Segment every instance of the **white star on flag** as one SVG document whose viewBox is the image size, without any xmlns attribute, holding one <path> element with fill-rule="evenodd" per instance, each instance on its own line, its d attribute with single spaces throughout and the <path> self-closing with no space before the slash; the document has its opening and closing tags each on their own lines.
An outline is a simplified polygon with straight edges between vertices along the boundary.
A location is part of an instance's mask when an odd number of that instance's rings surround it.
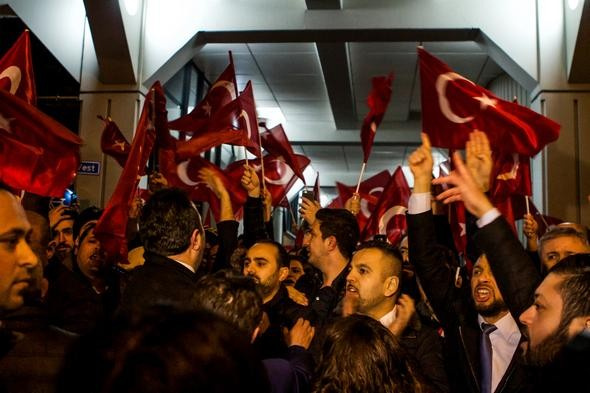
<svg viewBox="0 0 590 393">
<path fill-rule="evenodd" d="M 483 92 L 481 97 L 474 97 L 474 99 L 480 101 L 480 107 L 483 111 L 484 110 L 489 106 L 495 107 L 498 101 L 489 97 L 484 93 Z"/>
<path fill-rule="evenodd" d="M 459 223 L 460 231 L 461 229 L 460 233 L 460 237 L 466 236 L 466 224 L 464 223 Z"/>
</svg>

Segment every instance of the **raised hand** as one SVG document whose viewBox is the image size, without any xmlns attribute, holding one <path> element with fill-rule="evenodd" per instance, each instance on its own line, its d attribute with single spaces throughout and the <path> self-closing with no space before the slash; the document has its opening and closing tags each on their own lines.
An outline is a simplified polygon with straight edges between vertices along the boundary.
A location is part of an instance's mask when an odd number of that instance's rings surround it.
<svg viewBox="0 0 590 393">
<path fill-rule="evenodd" d="M 267 222 L 271 220 L 272 216 L 273 207 L 272 204 L 272 196 L 268 189 L 269 188 L 264 188 L 263 194 L 264 194 L 263 204 L 264 206 L 264 221 Z"/>
<path fill-rule="evenodd" d="M 493 164 L 492 159 L 492 154 L 487 136 L 483 131 L 475 130 L 470 133 L 469 139 L 466 143 L 466 165 L 471 173 L 472 177 L 483 191 L 486 192 L 489 190 L 490 180 L 490 176 Z"/>
<path fill-rule="evenodd" d="M 523 231 L 527 239 L 527 251 L 537 251 L 538 247 L 537 230 L 538 232 L 538 224 L 534 218 L 531 214 L 525 214 L 524 216 Z"/>
<path fill-rule="evenodd" d="M 409 156 L 408 161 L 410 169 L 414 177 L 414 192 L 419 193 L 430 192 L 432 176 L 433 161 L 431 151 L 431 147 L 428 135 L 422 132 L 421 134 L 422 145 L 419 147 Z"/>
<path fill-rule="evenodd" d="M 351 212 L 355 216 L 359 213 L 361 208 L 360 197 L 359 193 L 353 193 L 353 194 L 345 203 L 345 209 Z"/>
<path fill-rule="evenodd" d="M 297 345 L 302 347 L 308 349 L 314 336 L 315 332 L 315 328 L 311 325 L 309 321 L 299 318 L 293 327 L 289 331 L 285 328 L 283 332 L 285 336 L 285 341 L 289 347 Z"/>
<path fill-rule="evenodd" d="M 403 331 L 405 330 L 416 311 L 415 306 L 414 300 L 409 296 L 403 293 L 398 299 L 396 306 L 396 317 L 392 324 L 388 327 L 391 332 L 398 337 L 402 335 Z"/>
<path fill-rule="evenodd" d="M 148 187 L 149 191 L 153 193 L 159 190 L 166 188 L 168 188 L 168 182 L 167 180 L 162 173 L 156 171 L 154 172 L 148 176 Z"/>
<path fill-rule="evenodd" d="M 448 176 L 438 178 L 433 180 L 433 184 L 450 184 L 454 186 L 438 195 L 436 199 L 441 201 L 446 204 L 458 201 L 463 201 L 468 211 L 475 216 L 479 218 L 494 207 L 493 206 L 482 190 L 477 182 L 473 178 L 469 170 L 464 163 L 458 151 L 453 154 L 453 160 L 456 169 L 451 172 Z"/>
<path fill-rule="evenodd" d="M 198 174 L 199 180 L 207 184 L 207 185 L 215 194 L 219 198 L 228 194 L 227 190 L 223 182 L 212 169 L 208 168 L 201 168 Z"/>
<path fill-rule="evenodd" d="M 244 172 L 241 178 L 241 183 L 243 187 L 247 192 L 248 196 L 256 198 L 260 197 L 260 182 L 258 176 L 253 168 L 248 165 L 244 164 Z"/>
<path fill-rule="evenodd" d="M 310 200 L 304 197 L 303 196 L 299 211 L 302 216 L 309 225 L 312 225 L 315 220 L 315 216 L 317 211 L 322 207 L 318 202 L 314 200 Z"/>
</svg>

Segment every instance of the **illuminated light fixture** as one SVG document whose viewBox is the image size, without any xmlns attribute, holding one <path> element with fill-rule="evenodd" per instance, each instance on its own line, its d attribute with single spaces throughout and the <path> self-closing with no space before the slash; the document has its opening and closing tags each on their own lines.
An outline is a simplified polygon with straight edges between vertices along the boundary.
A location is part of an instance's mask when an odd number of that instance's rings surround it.
<svg viewBox="0 0 590 393">
<path fill-rule="evenodd" d="M 124 6 L 126 11 L 130 16 L 134 16 L 137 14 L 139 5 L 139 0 L 124 0 Z"/>
<path fill-rule="evenodd" d="M 570 10 L 574 10 L 578 7 L 579 3 L 579 0 L 568 0 L 567 2 L 570 9 Z"/>
</svg>

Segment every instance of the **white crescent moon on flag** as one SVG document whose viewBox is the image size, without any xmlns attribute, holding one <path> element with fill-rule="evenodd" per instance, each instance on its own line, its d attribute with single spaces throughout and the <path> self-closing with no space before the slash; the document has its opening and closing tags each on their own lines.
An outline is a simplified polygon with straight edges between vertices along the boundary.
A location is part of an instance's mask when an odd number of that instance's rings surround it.
<svg viewBox="0 0 590 393">
<path fill-rule="evenodd" d="M 187 160 L 182 162 L 177 165 L 177 174 L 180 180 L 184 183 L 189 186 L 195 186 L 199 184 L 199 182 L 195 182 L 188 177 L 187 171 L 187 167 L 190 160 Z"/>
<path fill-rule="evenodd" d="M 506 181 L 516 179 L 518 171 L 519 165 L 519 156 L 516 152 L 513 155 L 513 165 L 510 171 L 508 172 L 502 173 L 497 176 L 497 179 Z"/>
<path fill-rule="evenodd" d="M 367 200 L 361 198 L 360 204 L 361 208 L 361 211 L 364 216 L 368 218 L 371 214 L 368 209 L 368 204 Z M 374 193 L 378 192 L 382 192 L 384 189 L 384 187 L 376 187 L 372 189 L 371 189 L 368 194 L 371 195 Z"/>
<path fill-rule="evenodd" d="M 15 94 L 18 89 L 20 85 L 21 79 L 21 72 L 19 67 L 15 66 L 8 66 L 0 75 L 0 79 L 9 78 L 11 82 L 10 89 L 10 94 Z"/>
<path fill-rule="evenodd" d="M 389 222 L 393 216 L 401 214 L 405 214 L 407 210 L 407 208 L 402 206 L 396 205 L 386 211 L 384 215 L 379 219 L 379 234 L 387 234 L 387 226 Z"/>
<path fill-rule="evenodd" d="M 461 117 L 452 112 L 449 101 L 446 96 L 446 87 L 448 82 L 451 81 L 461 79 L 467 81 L 472 84 L 474 83 L 460 75 L 456 73 L 452 72 L 447 73 L 439 75 L 436 81 L 436 89 L 438 94 L 439 106 L 442 113 L 446 118 L 452 122 L 460 124 L 468 122 L 474 119 L 474 116 Z"/>
<path fill-rule="evenodd" d="M 235 87 L 233 83 L 229 81 L 224 80 L 220 80 L 210 87 L 209 92 L 210 92 L 216 88 L 218 87 L 223 88 L 225 88 L 228 92 L 232 100 L 236 99 Z"/>
<path fill-rule="evenodd" d="M 241 117 L 243 117 L 244 118 L 246 122 L 248 139 L 251 139 L 251 128 L 250 124 L 249 117 L 248 113 L 244 110 L 242 109 L 241 113 L 239 114 L 238 119 Z"/>
<path fill-rule="evenodd" d="M 269 184 L 276 185 L 280 185 L 282 186 L 287 185 L 294 175 L 293 171 L 287 164 L 282 161 L 278 160 L 272 160 L 268 163 L 276 163 L 276 165 L 284 169 L 283 173 L 280 178 L 276 179 L 270 179 L 265 174 L 265 182 Z M 277 170 L 276 173 L 281 173 L 282 171 Z"/>
</svg>

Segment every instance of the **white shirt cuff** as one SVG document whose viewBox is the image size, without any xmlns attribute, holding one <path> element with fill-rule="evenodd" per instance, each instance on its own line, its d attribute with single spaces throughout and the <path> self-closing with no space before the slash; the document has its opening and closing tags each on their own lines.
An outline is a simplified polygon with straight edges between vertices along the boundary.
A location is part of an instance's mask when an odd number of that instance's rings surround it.
<svg viewBox="0 0 590 393">
<path fill-rule="evenodd" d="M 485 214 L 476 221 L 477 227 L 480 228 L 484 227 L 484 226 L 489 224 L 502 214 L 495 208 L 493 208 L 485 213 Z"/>
<path fill-rule="evenodd" d="M 409 199 L 408 204 L 408 214 L 419 214 L 431 210 L 431 195 L 429 191 L 424 193 L 412 193 Z"/>
</svg>

